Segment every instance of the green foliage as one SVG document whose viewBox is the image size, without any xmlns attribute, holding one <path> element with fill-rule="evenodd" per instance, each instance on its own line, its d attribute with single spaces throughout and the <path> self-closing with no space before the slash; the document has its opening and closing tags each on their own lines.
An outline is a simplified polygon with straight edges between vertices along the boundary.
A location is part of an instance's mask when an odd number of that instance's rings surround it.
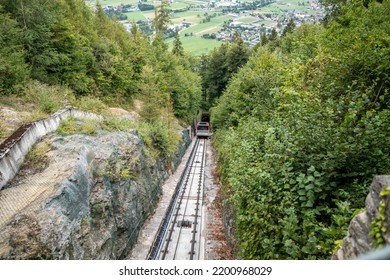
<svg viewBox="0 0 390 280">
<path fill-rule="evenodd" d="M 21 44 L 22 38 L 22 30 L 17 26 L 17 22 L 4 12 L 0 2 L 0 79 L 0 95 L 14 93 L 18 87 L 24 84 L 30 74 L 28 66 L 25 62 L 25 53 Z"/>
<path fill-rule="evenodd" d="M 377 216 L 372 220 L 371 224 L 371 228 L 369 234 L 373 239 L 371 245 L 376 248 L 380 248 L 384 246 L 386 242 L 385 236 L 388 231 L 388 227 L 387 220 L 388 222 L 388 217 L 386 217 L 386 212 L 388 208 L 389 202 L 390 188 L 386 188 L 381 190 L 379 196 L 381 200 L 380 201 L 378 212 L 379 212 Z"/>
<path fill-rule="evenodd" d="M 150 102 L 145 102 L 146 119 L 160 119 L 160 114 L 167 115 L 167 111 L 185 121 L 190 121 L 199 106 L 200 94 L 199 76 L 193 71 L 189 62 L 190 58 L 178 49 L 177 55 L 172 54 L 161 38 L 169 20 L 169 2 L 163 1 L 161 7 L 157 10 L 156 27 L 158 31 L 152 45 L 145 35 L 134 24 L 130 35 L 121 23 L 108 17 L 99 3 L 94 9 L 90 9 L 83 0 L 56 0 L 50 1 L 42 0 L 20 1 L 0 0 L 0 95 L 9 94 L 20 91 L 26 91 L 30 101 L 39 102 L 39 112 L 50 113 L 68 104 L 72 104 L 80 109 L 104 114 L 106 107 L 103 103 L 115 106 L 131 107 L 133 96 L 140 95 L 141 99 L 151 101 L 150 111 L 146 108 Z M 78 101 L 74 100 L 73 95 L 77 97 Z M 30 84 L 29 79 L 34 80 Z"/>
<path fill-rule="evenodd" d="M 86 119 L 88 120 L 78 120 L 73 117 L 70 117 L 66 120 L 61 122 L 57 130 L 59 133 L 64 135 L 77 134 L 79 133 L 89 135 L 95 135 L 100 127 L 99 123 L 97 122 L 98 121 Z"/>
<path fill-rule="evenodd" d="M 71 117 L 66 120 L 62 122 L 61 123 L 57 129 L 58 132 L 64 135 L 74 134 L 78 132 L 77 128 L 78 130 L 77 124 L 75 118 Z"/>
<path fill-rule="evenodd" d="M 258 46 L 256 52 L 228 83 L 225 91 L 211 111 L 211 120 L 216 131 L 214 139 L 222 181 L 230 190 L 229 201 L 235 206 L 235 236 L 238 241 L 239 257 L 245 259 L 328 259 L 334 250 L 335 242 L 345 236 L 349 221 L 363 206 L 369 182 L 375 174 L 387 174 L 390 169 L 390 129 L 387 125 L 390 121 L 389 99 L 390 77 L 389 53 L 390 39 L 389 27 L 390 1 L 372 2 L 366 7 L 352 1 L 344 5 L 341 16 L 327 23 L 327 28 L 317 25 L 303 25 L 295 31 L 290 32 L 263 47 Z M 382 243 L 383 217 L 374 221 L 372 236 L 378 237 L 377 242 Z"/>
<path fill-rule="evenodd" d="M 126 160 L 125 160 L 121 158 L 114 158 L 116 159 L 111 159 L 106 170 L 104 175 L 108 176 L 113 182 L 124 181 L 134 180 L 134 176 L 128 166 Z"/>
<path fill-rule="evenodd" d="M 294 33 L 293 32 L 296 27 L 293 17 L 292 19 L 291 17 L 288 23 L 284 29 L 283 28 L 282 36 L 285 36 L 290 33 Z"/>
<path fill-rule="evenodd" d="M 51 114 L 57 111 L 61 108 L 63 108 L 73 103 L 75 99 L 72 92 L 68 89 L 64 87 L 60 86 L 50 86 L 37 82 L 31 82 L 26 85 L 24 92 L 25 92 L 25 99 L 29 102 L 35 105 L 35 111 L 42 112 L 47 114 Z"/>
<path fill-rule="evenodd" d="M 178 30 L 176 30 L 173 44 L 172 52 L 174 55 L 183 56 L 184 54 L 184 49 L 180 40 L 180 38 Z"/>
<path fill-rule="evenodd" d="M 190 70 L 183 67 L 179 65 L 172 74 L 172 88 L 171 92 L 172 104 L 174 109 L 174 113 L 176 117 L 182 120 L 187 121 L 187 123 L 191 123 L 192 120 L 196 115 L 197 110 L 201 107 L 201 90 L 200 86 L 201 82 L 200 77 Z"/>
<path fill-rule="evenodd" d="M 203 107 L 207 109 L 212 106 L 226 88 L 229 80 L 239 69 L 242 66 L 247 62 L 250 53 L 248 47 L 245 45 L 240 37 L 237 34 L 235 41 L 231 44 L 226 43 L 215 49 L 207 56 L 202 56 L 201 66 L 199 71 L 202 78 L 202 87 L 204 103 Z"/>
<path fill-rule="evenodd" d="M 237 126 L 240 120 L 248 116 L 256 116 L 261 119 L 268 119 L 273 113 L 274 106 L 273 104 L 273 89 L 278 85 L 282 69 L 282 61 L 278 56 L 262 48 L 259 48 L 247 65 L 240 70 L 231 80 L 223 96 L 221 96 L 217 105 L 212 109 L 213 115 L 212 120 L 214 128 L 224 127 Z"/>
<path fill-rule="evenodd" d="M 103 114 L 107 111 L 107 106 L 98 98 L 97 98 L 90 96 L 83 96 L 74 102 L 74 106 L 83 111 L 96 113 L 97 114 Z"/>
<path fill-rule="evenodd" d="M 47 154 L 50 151 L 51 147 L 45 142 L 40 142 L 32 147 L 28 153 L 22 167 L 29 167 L 32 171 L 33 172 L 40 172 L 47 167 L 47 166 L 49 162 L 49 158 Z"/>
<path fill-rule="evenodd" d="M 161 0 L 161 5 L 156 8 L 155 11 L 155 16 L 153 22 L 153 28 L 156 34 L 161 34 L 166 30 L 167 30 L 170 20 L 169 16 L 170 10 L 170 5 L 168 1 L 166 0 Z"/>
<path fill-rule="evenodd" d="M 135 128 L 135 124 L 130 120 L 124 118 L 110 117 L 105 117 L 101 125 L 104 130 L 111 131 L 127 131 L 131 129 Z"/>
<path fill-rule="evenodd" d="M 142 138 L 149 149 L 151 156 L 156 158 L 161 156 L 162 157 L 169 158 L 173 153 L 176 149 L 180 140 L 179 131 L 176 126 L 171 126 L 167 123 L 160 121 L 156 121 L 151 123 L 145 122 L 138 123 L 138 127 L 137 128 Z"/>
</svg>

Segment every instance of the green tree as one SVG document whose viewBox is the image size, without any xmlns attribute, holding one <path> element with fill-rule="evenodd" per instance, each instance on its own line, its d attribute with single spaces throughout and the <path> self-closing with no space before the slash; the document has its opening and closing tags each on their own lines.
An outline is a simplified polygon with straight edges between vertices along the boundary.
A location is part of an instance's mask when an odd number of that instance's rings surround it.
<svg viewBox="0 0 390 280">
<path fill-rule="evenodd" d="M 230 44 L 226 55 L 227 60 L 225 63 L 229 66 L 227 67 L 228 73 L 226 74 L 230 77 L 228 79 L 239 70 L 241 66 L 245 65 L 248 60 L 250 54 L 250 50 L 249 49 L 237 31 L 234 35 L 233 38 L 231 46 Z"/>
<path fill-rule="evenodd" d="M 52 77 L 49 72 L 49 68 L 57 63 L 60 63 L 63 57 L 52 45 L 53 28 L 57 24 L 61 17 L 55 12 L 59 11 L 59 5 L 58 1 L 53 1 L 35 0 L 27 1 L 23 0 L 19 1 L 1 0 L 0 4 L 2 4 L 6 12 L 7 12 L 15 18 L 23 32 L 23 45 L 26 50 L 26 60 L 31 66 L 31 72 L 32 78 L 45 82 L 51 82 Z"/>
<path fill-rule="evenodd" d="M 284 28 L 281 36 L 283 37 L 287 35 L 285 34 L 291 33 L 295 30 L 296 26 L 293 18 L 290 18 L 289 22 L 288 23 L 285 28 Z"/>
<path fill-rule="evenodd" d="M 9 15 L 3 12 L 2 6 L 0 4 L 0 81 L 0 95 L 5 94 L 13 93 L 19 85 L 23 85 L 25 81 L 29 78 L 29 68 L 25 61 L 25 51 L 23 50 L 22 39 L 22 30 L 18 28 L 16 20 L 11 19 Z"/>
<path fill-rule="evenodd" d="M 174 55 L 183 56 L 184 54 L 184 49 L 180 40 L 180 36 L 178 30 L 175 30 L 175 35 L 173 45 L 172 52 Z"/>
<path fill-rule="evenodd" d="M 227 54 L 229 46 L 226 42 L 219 47 L 215 49 L 207 56 L 203 58 L 203 66 L 200 73 L 202 76 L 202 86 L 204 102 L 204 107 L 209 108 L 214 102 L 222 93 L 225 89 L 228 81 L 228 73 Z"/>
<path fill-rule="evenodd" d="M 229 82 L 225 91 L 211 111 L 211 120 L 216 131 L 214 136 L 222 180 L 228 197 L 225 202 L 233 205 L 235 222 L 234 226 L 240 259 L 329 259 L 335 242 L 344 237 L 354 211 L 362 207 L 368 190 L 368 183 L 374 175 L 387 173 L 390 168 L 390 140 L 389 75 L 390 71 L 389 32 L 390 1 L 371 2 L 365 7 L 361 1 L 351 1 L 344 4 L 338 17 L 328 22 L 326 26 L 304 24 L 295 31 L 277 39 L 278 44 L 259 47 L 249 60 Z"/>
<path fill-rule="evenodd" d="M 261 46 L 263 46 L 267 44 L 268 42 L 268 38 L 265 32 L 261 32 L 260 41 Z"/>
<path fill-rule="evenodd" d="M 269 46 L 271 50 L 275 50 L 279 45 L 280 42 L 278 33 L 277 32 L 275 28 L 273 28 L 267 39 L 268 39 L 268 46 Z"/>
<path fill-rule="evenodd" d="M 155 34 L 163 33 L 167 30 L 170 19 L 169 15 L 170 13 L 170 5 L 168 1 L 166 0 L 161 0 L 161 5 L 156 8 L 155 11 L 155 16 L 153 22 L 153 27 Z"/>
</svg>

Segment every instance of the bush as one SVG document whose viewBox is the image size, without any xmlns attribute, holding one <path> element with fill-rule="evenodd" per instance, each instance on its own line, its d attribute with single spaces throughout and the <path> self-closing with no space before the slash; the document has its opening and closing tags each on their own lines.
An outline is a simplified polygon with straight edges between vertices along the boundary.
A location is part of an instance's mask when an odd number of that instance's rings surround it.
<svg viewBox="0 0 390 280">
<path fill-rule="evenodd" d="M 151 156 L 156 158 L 161 156 L 164 157 L 170 157 L 176 149 L 180 140 L 180 136 L 176 127 L 170 127 L 166 124 L 160 121 L 157 121 L 152 123 L 142 122 L 138 123 L 137 128 L 140 134 L 146 145 L 150 149 Z"/>
<path fill-rule="evenodd" d="M 107 106 L 98 98 L 93 97 L 89 96 L 84 96 L 74 102 L 74 106 L 79 109 L 83 111 L 96 113 L 97 114 L 102 114 L 106 112 L 107 108 Z"/>
<path fill-rule="evenodd" d="M 26 86 L 25 91 L 26 98 L 28 102 L 34 103 L 35 110 L 37 110 L 47 114 L 51 114 L 54 113 L 60 109 L 65 107 L 75 101 L 72 91 L 65 87 L 59 86 L 50 86 L 37 82 L 31 82 Z"/>
<path fill-rule="evenodd" d="M 66 135 L 75 134 L 79 133 L 89 135 L 95 135 L 100 127 L 99 121 L 87 119 L 85 120 L 78 120 L 73 117 L 69 117 L 66 121 L 62 121 L 57 130 L 60 134 Z"/>
<path fill-rule="evenodd" d="M 389 64 L 388 56 L 389 34 L 388 23 L 384 19 L 389 16 L 389 1 L 383 3 L 371 2 L 368 8 L 352 4 L 339 20 L 330 23 L 326 29 L 304 26 L 281 39 L 281 47 L 272 52 L 260 48 L 244 67 L 230 81 L 227 89 L 217 105 L 211 111 L 217 153 L 222 182 L 231 190 L 229 200 L 235 206 L 235 236 L 238 241 L 239 257 L 243 259 L 328 259 L 333 252 L 335 243 L 345 236 L 349 222 L 356 211 L 364 206 L 364 200 L 368 190 L 368 182 L 377 174 L 387 174 L 390 170 L 390 149 Z"/>
<path fill-rule="evenodd" d="M 102 123 L 102 128 L 108 131 L 127 131 L 133 128 L 135 128 L 135 125 L 131 120 L 123 118 L 113 117 L 105 117 Z"/>
</svg>

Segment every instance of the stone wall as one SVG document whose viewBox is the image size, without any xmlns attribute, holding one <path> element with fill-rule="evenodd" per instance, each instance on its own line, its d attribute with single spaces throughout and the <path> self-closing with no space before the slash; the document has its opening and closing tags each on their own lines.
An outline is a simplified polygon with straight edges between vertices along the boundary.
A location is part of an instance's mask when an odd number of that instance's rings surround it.
<svg viewBox="0 0 390 280">
<path fill-rule="evenodd" d="M 342 248 L 337 251 L 332 258 L 341 260 L 346 259 L 354 259 L 359 256 L 364 255 L 374 250 L 371 245 L 372 239 L 369 234 L 371 228 L 370 225 L 374 218 L 378 216 L 379 212 L 379 204 L 381 200 L 380 193 L 382 189 L 390 188 L 390 176 L 386 175 L 379 176 L 375 176 L 370 187 L 369 193 L 365 201 L 366 209 L 363 213 L 361 213 L 354 217 L 350 223 L 347 236 L 343 239 Z M 384 236 L 387 244 L 390 244 L 390 207 L 387 207 L 386 212 L 387 232 Z"/>
</svg>

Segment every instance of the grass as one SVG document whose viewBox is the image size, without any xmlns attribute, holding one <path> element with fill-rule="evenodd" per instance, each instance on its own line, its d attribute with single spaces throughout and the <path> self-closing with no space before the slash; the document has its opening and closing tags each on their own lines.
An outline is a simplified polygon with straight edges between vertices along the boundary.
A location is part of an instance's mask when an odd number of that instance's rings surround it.
<svg viewBox="0 0 390 280">
<path fill-rule="evenodd" d="M 216 40 L 206 39 L 200 37 L 196 37 L 195 36 L 191 37 L 181 37 L 180 39 L 182 43 L 184 49 L 189 53 L 193 55 L 198 56 L 204 54 L 206 54 L 211 51 L 215 48 L 221 46 L 222 42 Z M 171 47 L 174 39 L 170 39 L 166 41 Z"/>
<path fill-rule="evenodd" d="M 137 22 L 137 21 L 141 20 L 142 21 L 146 20 L 146 18 L 143 13 L 144 12 L 139 11 L 135 11 L 135 12 L 124 13 L 127 15 L 128 19 L 129 22 L 133 21 L 133 20 Z"/>
<path fill-rule="evenodd" d="M 200 23 L 198 22 L 202 19 L 198 17 L 195 15 L 191 15 L 193 16 L 189 16 L 177 18 L 174 18 L 170 21 L 175 24 L 180 23 L 184 21 L 189 22 L 194 25 Z"/>
<path fill-rule="evenodd" d="M 188 19 L 191 19 L 195 22 L 193 23 L 197 23 L 204 17 L 203 15 L 204 13 L 200 11 L 185 11 L 187 12 L 174 13 L 171 15 L 171 19 L 173 22 L 184 21 L 182 20 L 189 21 L 191 21 Z M 198 16 L 199 14 L 199 18 Z"/>
<path fill-rule="evenodd" d="M 155 15 L 154 12 L 155 11 L 148 11 L 144 13 L 143 12 L 144 17 L 148 20 L 153 20 Z"/>
<path fill-rule="evenodd" d="M 182 9 L 188 7 L 186 6 L 190 6 L 188 4 L 181 2 L 176 2 L 172 4 L 171 3 L 170 8 L 173 10 Z"/>
<path fill-rule="evenodd" d="M 208 33 L 204 31 L 206 30 L 213 29 L 215 33 L 215 30 L 218 30 L 218 28 L 222 28 L 224 22 L 228 20 L 234 18 L 231 16 L 218 16 L 216 17 L 211 19 L 210 22 L 202 23 L 200 23 L 196 25 L 182 31 L 182 33 L 196 33 L 194 34 L 201 33 L 199 34 Z M 200 18 L 199 21 L 201 20 Z"/>
<path fill-rule="evenodd" d="M 79 120 L 72 117 L 70 117 L 65 120 L 66 121 L 62 121 L 60 125 L 57 129 L 58 132 L 63 135 L 67 135 L 79 133 L 89 135 L 96 135 L 97 131 L 100 127 L 100 123 L 98 121 L 89 119 L 83 120 Z"/>
<path fill-rule="evenodd" d="M 250 23 L 258 21 L 260 19 L 253 17 L 242 17 L 244 18 L 240 18 L 235 21 L 245 23 Z"/>
<path fill-rule="evenodd" d="M 111 131 L 127 131 L 130 129 L 135 128 L 135 125 L 131 120 L 113 117 L 105 117 L 102 123 L 102 127 L 104 130 Z"/>
<path fill-rule="evenodd" d="M 92 119 L 79 119 L 72 117 L 68 117 L 66 120 L 62 121 L 57 130 L 60 134 L 65 135 L 77 134 L 96 135 L 98 130 L 115 131 L 128 131 L 136 127 L 134 123 L 130 120 L 124 118 L 110 117 L 106 116 L 103 121 Z"/>
<path fill-rule="evenodd" d="M 29 166 L 28 167 L 34 168 L 34 173 L 36 172 L 40 172 L 44 169 L 45 169 L 49 162 L 49 158 L 47 154 L 51 149 L 50 145 L 47 142 L 43 141 L 34 145 L 28 153 L 28 154 L 25 161 L 24 160 L 23 167 Z"/>
<path fill-rule="evenodd" d="M 6 127 L 2 120 L 0 120 L 0 139 L 3 138 L 5 138 L 7 135 L 5 131 L 5 127 Z"/>
<path fill-rule="evenodd" d="M 85 1 L 93 4 L 98 2 L 103 6 L 116 6 L 122 4 L 134 4 L 138 3 L 138 0 L 98 0 L 100 1 L 94 0 L 88 0 L 90 1 Z"/>
<path fill-rule="evenodd" d="M 102 114 L 106 113 L 107 109 L 107 106 L 98 98 L 93 97 L 89 96 L 84 96 L 74 102 L 73 106 L 83 111 L 92 112 L 98 114 Z"/>
</svg>

